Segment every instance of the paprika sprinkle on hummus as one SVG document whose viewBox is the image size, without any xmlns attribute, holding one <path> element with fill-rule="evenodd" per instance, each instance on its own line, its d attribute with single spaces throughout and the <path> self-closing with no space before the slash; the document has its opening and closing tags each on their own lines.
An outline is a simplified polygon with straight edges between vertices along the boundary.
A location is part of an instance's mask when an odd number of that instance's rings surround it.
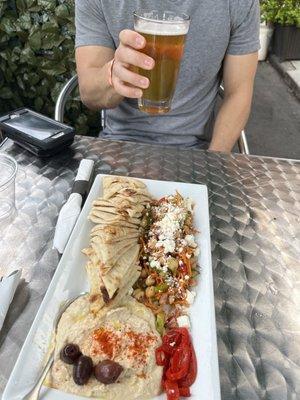
<svg viewBox="0 0 300 400">
<path fill-rule="evenodd" d="M 146 363 L 147 359 L 147 354 L 149 346 L 157 341 L 157 337 L 150 333 L 135 332 L 127 327 L 122 327 L 122 329 L 116 330 L 101 328 L 93 332 L 92 337 L 92 347 L 91 351 L 93 355 L 101 355 L 106 356 L 110 359 L 113 360 L 121 354 L 128 358 L 140 363 Z"/>
<path fill-rule="evenodd" d="M 120 344 L 120 338 L 112 331 L 101 328 L 93 332 L 93 350 L 92 350 L 95 355 L 98 353 L 103 353 L 110 359 L 114 359 L 115 355 L 119 352 L 121 347 Z"/>
</svg>

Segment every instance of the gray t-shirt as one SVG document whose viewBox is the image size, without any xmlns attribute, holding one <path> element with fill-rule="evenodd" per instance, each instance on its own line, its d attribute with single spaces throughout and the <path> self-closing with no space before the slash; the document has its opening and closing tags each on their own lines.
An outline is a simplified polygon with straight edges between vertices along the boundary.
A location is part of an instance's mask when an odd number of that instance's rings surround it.
<svg viewBox="0 0 300 400">
<path fill-rule="evenodd" d="M 172 110 L 167 114 L 156 116 L 148 115 L 139 111 L 136 100 L 124 99 L 118 107 L 107 111 L 106 126 L 102 134 L 107 138 L 126 140 L 136 140 L 141 142 L 171 144 L 176 144 L 189 146 L 200 145 L 211 140 L 211 135 L 214 110 L 218 89 L 222 76 L 222 63 L 226 54 L 241 55 L 256 52 L 259 48 L 259 28 L 260 16 L 258 0 L 169 0 L 162 2 L 158 0 L 76 0 L 76 47 L 92 45 L 97 45 L 116 49 L 119 44 L 119 32 L 124 29 L 133 29 L 133 11 L 140 9 L 161 9 L 161 3 L 166 10 L 185 12 L 191 16 L 191 24 L 187 39 L 176 90 L 172 104 Z"/>
</svg>

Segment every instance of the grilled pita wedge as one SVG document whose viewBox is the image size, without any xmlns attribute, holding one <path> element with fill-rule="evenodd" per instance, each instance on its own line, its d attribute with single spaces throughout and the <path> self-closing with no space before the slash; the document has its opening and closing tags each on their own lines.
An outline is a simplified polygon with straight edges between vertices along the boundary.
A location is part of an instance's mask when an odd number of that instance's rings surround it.
<svg viewBox="0 0 300 400">
<path fill-rule="evenodd" d="M 89 217 L 92 222 L 96 224 L 91 231 L 91 239 L 90 246 L 82 251 L 89 258 L 86 268 L 90 285 L 90 294 L 95 303 L 95 307 L 101 307 L 105 304 L 111 303 L 121 290 L 128 292 L 129 288 L 133 286 L 140 274 L 140 270 L 138 264 L 138 259 L 140 250 L 139 237 L 142 230 L 141 224 L 141 220 L 146 204 L 150 202 L 151 198 L 144 183 L 135 179 L 124 177 L 115 177 L 109 176 L 103 178 L 103 197 L 94 201 Z"/>
<path fill-rule="evenodd" d="M 96 225 L 91 231 L 91 238 L 99 237 L 104 244 L 116 243 L 121 241 L 134 239 L 137 241 L 140 235 L 139 229 L 135 228 L 131 228 L 107 225 L 107 226 L 100 225 Z"/>
</svg>

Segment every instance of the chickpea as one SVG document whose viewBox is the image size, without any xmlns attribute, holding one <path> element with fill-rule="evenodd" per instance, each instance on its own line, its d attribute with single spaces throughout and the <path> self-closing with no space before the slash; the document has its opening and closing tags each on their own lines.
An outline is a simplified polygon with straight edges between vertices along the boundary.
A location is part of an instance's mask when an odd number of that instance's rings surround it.
<svg viewBox="0 0 300 400">
<path fill-rule="evenodd" d="M 154 296 L 155 294 L 155 287 L 153 286 L 149 286 L 151 287 L 147 287 L 146 292 L 145 290 L 146 297 L 150 298 Z"/>
<path fill-rule="evenodd" d="M 159 259 L 160 264 L 163 265 L 164 265 L 165 261 L 164 255 L 163 257 L 162 255 Z"/>
<path fill-rule="evenodd" d="M 135 289 L 133 293 L 133 297 L 138 301 L 141 301 L 144 297 L 145 294 L 144 291 L 138 288 L 139 289 Z"/>
<path fill-rule="evenodd" d="M 143 218 L 141 222 L 141 227 L 145 228 L 147 225 L 147 218 Z"/>
<path fill-rule="evenodd" d="M 155 283 L 155 279 L 150 275 L 149 275 L 146 280 L 145 282 L 147 286 L 153 286 Z"/>
<path fill-rule="evenodd" d="M 170 305 L 174 304 L 175 300 L 175 299 L 174 295 L 170 295 L 168 299 L 168 301 Z"/>
<path fill-rule="evenodd" d="M 141 278 L 146 278 L 148 274 L 146 270 L 146 269 L 143 268 L 141 272 Z"/>
</svg>

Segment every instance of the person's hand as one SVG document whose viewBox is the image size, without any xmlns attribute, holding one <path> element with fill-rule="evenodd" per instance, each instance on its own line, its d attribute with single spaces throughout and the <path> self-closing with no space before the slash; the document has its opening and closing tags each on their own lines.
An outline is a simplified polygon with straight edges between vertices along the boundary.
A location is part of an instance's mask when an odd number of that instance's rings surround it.
<svg viewBox="0 0 300 400">
<path fill-rule="evenodd" d="M 112 70 L 112 81 L 115 91 L 122 96 L 130 98 L 141 98 L 143 94 L 142 89 L 147 89 L 150 83 L 148 78 L 142 76 L 132 71 L 133 67 L 139 67 L 146 70 L 150 70 L 154 68 L 155 62 L 152 58 L 139 51 L 145 47 L 146 41 L 144 37 L 135 31 L 129 30 L 122 30 L 119 36 L 120 40 L 120 44 L 115 53 L 114 59 L 115 59 Z"/>
</svg>

